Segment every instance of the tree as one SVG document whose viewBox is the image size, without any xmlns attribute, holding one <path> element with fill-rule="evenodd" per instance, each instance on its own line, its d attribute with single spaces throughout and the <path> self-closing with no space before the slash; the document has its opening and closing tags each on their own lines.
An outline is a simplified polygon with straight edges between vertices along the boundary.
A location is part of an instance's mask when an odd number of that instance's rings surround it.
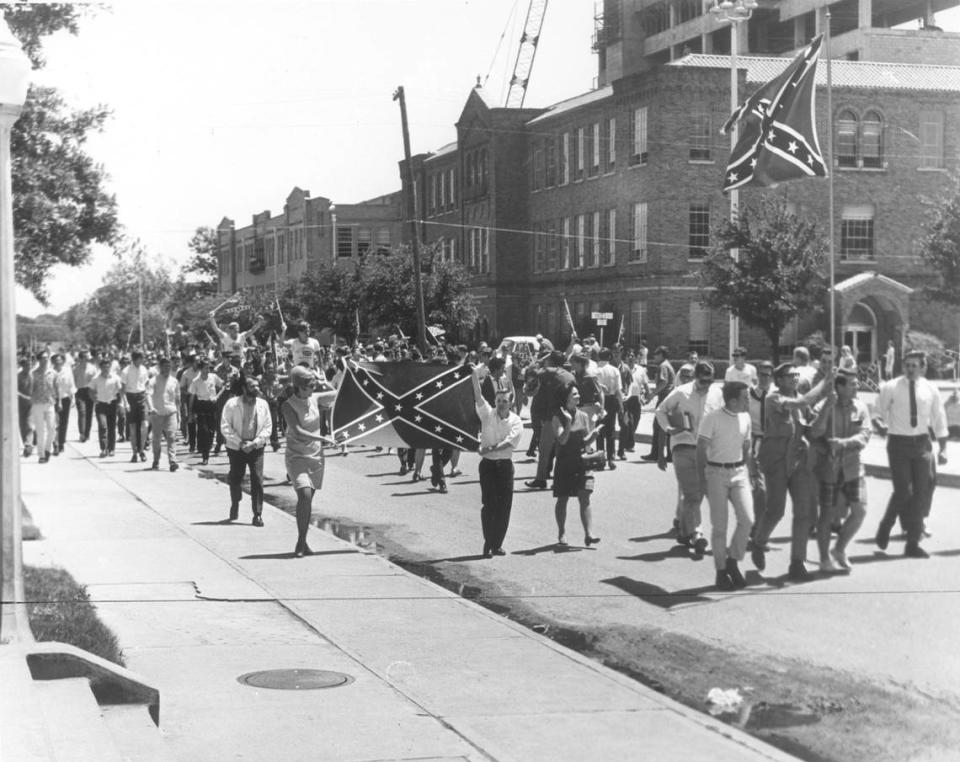
<svg viewBox="0 0 960 762">
<path fill-rule="evenodd" d="M 779 359 L 780 337 L 784 329 L 796 315 L 823 312 L 828 291 L 824 270 L 826 259 L 826 244 L 815 223 L 791 213 L 782 198 L 767 196 L 754 206 L 743 206 L 736 220 L 724 222 L 715 233 L 716 243 L 700 270 L 700 281 L 705 290 L 702 299 L 703 303 L 732 313 L 748 325 L 762 330 L 770 341 L 774 363 Z M 739 248 L 739 261 L 734 261 L 730 251 Z"/>
<path fill-rule="evenodd" d="M 182 274 L 188 282 L 196 285 L 198 291 L 207 294 L 215 293 L 218 288 L 219 267 L 217 254 L 218 248 L 217 233 L 212 227 L 202 226 L 197 228 L 187 247 L 194 253 L 181 269 Z"/>
<path fill-rule="evenodd" d="M 110 111 L 101 106 L 84 110 L 71 110 L 54 88 L 31 86 L 23 111 L 12 131 L 11 140 L 16 267 L 16 280 L 42 303 L 46 303 L 45 278 L 55 264 L 82 265 L 90 258 L 90 245 L 97 242 L 111 244 L 116 241 L 118 226 L 115 198 L 104 190 L 105 172 L 85 151 L 86 138 L 92 132 L 101 131 Z M 76 33 L 78 19 L 83 12 L 73 5 L 18 3 L 2 5 L 5 17 L 36 68 L 43 66 L 42 38 L 59 30 Z"/>
<path fill-rule="evenodd" d="M 921 256 L 933 269 L 937 277 L 937 284 L 928 288 L 926 292 L 936 300 L 956 305 L 960 303 L 960 177 L 955 177 L 950 191 L 938 200 L 932 209 L 928 232 L 920 243 Z"/>
</svg>

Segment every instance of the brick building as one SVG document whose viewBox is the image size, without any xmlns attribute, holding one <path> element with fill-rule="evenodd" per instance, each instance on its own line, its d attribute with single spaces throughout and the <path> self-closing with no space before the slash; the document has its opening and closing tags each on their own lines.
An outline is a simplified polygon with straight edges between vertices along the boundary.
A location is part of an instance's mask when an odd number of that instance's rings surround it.
<svg viewBox="0 0 960 762">
<path fill-rule="evenodd" d="M 715 226 L 729 214 L 729 202 L 720 190 L 730 141 L 718 132 L 729 113 L 730 61 L 727 55 L 696 53 L 675 57 L 697 27 L 700 47 L 718 47 L 714 18 L 700 15 L 643 38 L 638 51 L 628 51 L 630 35 L 607 32 L 598 36 L 601 87 L 544 109 L 498 108 L 478 87 L 471 92 L 456 126 L 457 141 L 434 153 L 412 157 L 422 238 L 469 267 L 480 306 L 479 338 L 539 332 L 557 341 L 567 335 L 561 306 L 566 298 L 580 333 L 597 330 L 589 315 L 594 312 L 613 312 L 606 337 L 623 325 L 627 341 L 670 345 L 676 353 L 696 349 L 702 356 L 725 357 L 728 352 L 728 317 L 701 306 L 698 267 Z M 849 59 L 833 61 L 833 115 L 827 121 L 824 61 L 818 69 L 818 132 L 825 147 L 827 128 L 834 130 L 835 241 L 840 317 L 847 342 L 854 344 L 862 360 L 871 360 L 909 327 L 931 330 L 951 342 L 957 339 L 956 324 L 910 297 L 928 276 L 914 250 L 928 211 L 923 201 L 946 189 L 960 153 L 960 66 L 913 62 L 930 48 L 949 63 L 959 62 L 960 36 L 922 29 L 911 32 L 882 28 L 884 19 L 898 24 L 902 16 L 932 20 L 931 12 L 958 3 L 851 0 L 833 4 L 834 26 L 847 15 L 873 19 L 878 27 L 834 28 Z M 822 27 L 824 1 L 792 0 L 778 4 L 778 18 L 763 5 L 741 47 L 745 53 L 755 41 L 763 51 L 791 54 L 799 38 Z M 744 189 L 740 203 L 749 203 L 761 193 L 781 193 L 797 212 L 828 224 L 827 180 L 803 180 L 772 190 Z M 739 60 L 739 93 L 748 94 L 783 70 L 790 57 L 743 56 Z M 607 2 L 605 10 L 620 9 L 620 29 L 626 30 L 654 6 L 685 9 L 685 0 L 624 3 Z M 786 347 L 821 326 L 802 319 L 782 337 Z M 755 355 L 767 354 L 768 344 L 760 333 L 743 329 L 741 339 Z M 904 62 L 861 60 L 877 48 Z M 877 39 L 895 39 L 897 47 L 878 48 Z M 404 193 L 411 193 L 401 161 Z M 927 48 L 932 34 L 943 45 Z"/>
<path fill-rule="evenodd" d="M 287 281 L 294 280 L 324 263 L 352 265 L 356 259 L 369 253 L 388 252 L 401 241 L 401 193 L 396 192 L 354 204 L 335 204 L 325 197 L 311 197 L 309 191 L 294 187 L 285 201 L 283 213 L 273 216 L 268 210 L 253 215 L 250 225 L 237 229 L 232 219 L 224 218 L 217 227 L 219 278 L 219 291 L 225 293 L 241 291 L 265 292 L 283 288 Z"/>
</svg>

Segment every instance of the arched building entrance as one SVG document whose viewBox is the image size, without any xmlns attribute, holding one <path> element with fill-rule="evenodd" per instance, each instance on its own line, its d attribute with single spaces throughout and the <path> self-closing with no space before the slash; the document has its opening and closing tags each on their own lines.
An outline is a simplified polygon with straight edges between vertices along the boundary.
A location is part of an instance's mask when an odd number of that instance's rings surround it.
<svg viewBox="0 0 960 762">
<path fill-rule="evenodd" d="M 859 363 L 870 365 L 878 362 L 888 342 L 892 340 L 896 347 L 902 347 L 904 336 L 909 329 L 910 299 L 914 289 L 893 279 L 875 272 L 863 272 L 846 279 L 836 285 L 837 303 L 837 313 L 840 324 L 840 336 L 844 344 L 850 345 Z"/>
</svg>

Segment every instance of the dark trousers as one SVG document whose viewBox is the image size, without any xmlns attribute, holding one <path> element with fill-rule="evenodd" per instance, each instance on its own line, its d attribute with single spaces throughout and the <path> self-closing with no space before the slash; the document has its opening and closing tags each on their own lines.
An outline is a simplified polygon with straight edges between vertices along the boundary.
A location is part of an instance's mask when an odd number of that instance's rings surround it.
<svg viewBox="0 0 960 762">
<path fill-rule="evenodd" d="M 555 437 L 552 418 L 543 418 L 541 423 L 537 473 L 535 479 L 544 483 L 553 469 L 555 453 Z"/>
<path fill-rule="evenodd" d="M 31 404 L 29 400 L 18 399 L 18 411 L 20 435 L 24 446 L 33 446 L 35 438 L 30 415 L 31 411 Z"/>
<path fill-rule="evenodd" d="M 98 435 L 100 450 L 103 452 L 114 452 L 116 445 L 117 421 L 117 414 L 118 402 L 114 400 L 110 402 L 97 402 L 95 406 L 96 417 L 98 426 Z"/>
<path fill-rule="evenodd" d="M 190 402 L 193 395 L 185 394 L 182 404 L 181 421 L 181 432 L 187 440 L 189 449 L 192 453 L 197 447 L 197 424 L 196 420 L 191 421 L 189 416 Z"/>
<path fill-rule="evenodd" d="M 267 400 L 272 420 L 272 425 L 270 439 L 271 447 L 276 451 L 279 447 L 280 421 L 281 417 L 280 408 L 280 402 L 276 399 Z"/>
<path fill-rule="evenodd" d="M 660 457 L 663 452 L 669 447 L 669 436 L 663 431 L 655 417 L 653 423 L 651 449 L 650 456 Z M 657 396 L 656 404 L 659 405 L 666 397 L 672 389 L 660 392 Z"/>
<path fill-rule="evenodd" d="M 246 452 L 239 450 L 227 449 L 227 453 L 230 467 L 228 477 L 231 500 L 231 516 L 236 517 L 242 496 L 242 482 L 245 472 L 249 466 L 250 482 L 250 491 L 253 515 L 258 516 L 262 514 L 263 498 L 263 472 L 264 448 L 260 447 Z"/>
<path fill-rule="evenodd" d="M 453 452 L 452 448 L 434 448 L 431 453 L 432 461 L 431 472 L 438 485 L 445 485 L 444 467 L 450 462 Z"/>
<path fill-rule="evenodd" d="M 225 389 L 216 400 L 215 411 L 215 430 L 216 446 L 218 449 L 225 445 L 225 439 L 220 429 L 220 423 L 224 406 L 231 395 Z"/>
<path fill-rule="evenodd" d="M 899 516 L 907 537 L 907 544 L 919 543 L 922 533 L 925 508 L 929 503 L 934 483 L 934 455 L 931 441 L 928 436 L 910 437 L 889 435 L 887 443 L 888 460 L 893 484 L 893 493 L 884 516 L 880 523 L 881 527 L 889 531 Z"/>
<path fill-rule="evenodd" d="M 67 432 L 67 427 L 70 415 L 71 405 L 71 397 L 67 396 L 60 399 L 60 410 L 58 414 L 56 441 L 57 450 L 62 451 L 65 443 Z"/>
<path fill-rule="evenodd" d="M 213 444 L 217 427 L 217 401 L 194 400 L 193 409 L 196 421 L 195 420 L 197 443 L 197 449 L 204 458 L 208 458 Z"/>
<path fill-rule="evenodd" d="M 527 450 L 527 454 L 530 455 L 537 452 L 540 443 L 541 433 L 543 423 L 541 418 L 531 416 L 531 424 L 532 436 Z"/>
<path fill-rule="evenodd" d="M 511 459 L 494 460 L 482 458 L 479 467 L 479 476 L 482 503 L 481 520 L 485 549 L 493 550 L 501 548 L 509 525 L 513 496 L 514 466 Z"/>
<path fill-rule="evenodd" d="M 143 424 L 146 420 L 146 395 L 143 391 L 138 393 L 126 393 L 126 397 L 129 409 L 127 416 L 127 422 L 129 430 L 129 435 L 131 444 L 136 452 L 144 452 L 147 443 L 143 440 Z"/>
<path fill-rule="evenodd" d="M 636 396 L 631 396 L 624 401 L 623 412 L 620 423 L 619 447 L 618 452 L 620 456 L 624 455 L 625 451 L 633 451 L 635 444 L 635 433 L 640 420 L 641 410 L 641 405 L 640 398 Z"/>
<path fill-rule="evenodd" d="M 607 395 L 604 400 L 604 414 L 602 419 L 603 429 L 601 433 L 601 441 L 606 453 L 608 461 L 614 459 L 615 452 L 616 424 L 620 408 L 617 398 Z"/>
<path fill-rule="evenodd" d="M 75 397 L 77 413 L 77 417 L 78 431 L 81 441 L 86 441 L 90 435 L 92 420 L 94 413 L 94 402 L 91 390 L 88 386 L 77 390 Z"/>
</svg>

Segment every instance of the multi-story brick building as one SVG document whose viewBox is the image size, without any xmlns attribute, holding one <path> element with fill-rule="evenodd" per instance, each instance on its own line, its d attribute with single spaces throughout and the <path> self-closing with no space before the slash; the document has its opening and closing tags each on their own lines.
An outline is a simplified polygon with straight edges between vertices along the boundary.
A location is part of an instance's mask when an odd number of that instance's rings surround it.
<svg viewBox="0 0 960 762">
<path fill-rule="evenodd" d="M 275 216 L 268 211 L 254 214 L 250 225 L 237 229 L 232 219 L 224 218 L 217 227 L 218 243 L 219 290 L 226 293 L 245 291 L 264 292 L 282 288 L 287 282 L 319 267 L 322 263 L 351 265 L 356 259 L 369 253 L 388 252 L 401 241 L 401 193 L 396 192 L 354 204 L 335 204 L 325 197 L 310 197 L 310 192 L 294 187 L 285 201 L 283 213 Z"/>
<path fill-rule="evenodd" d="M 607 337 L 623 323 L 627 340 L 669 344 L 675 351 L 722 357 L 728 353 L 728 317 L 701 305 L 698 266 L 711 242 L 711 232 L 729 213 L 729 202 L 720 190 L 730 143 L 718 130 L 729 114 L 730 60 L 726 55 L 692 53 L 677 58 L 678 45 L 689 47 L 691 30 L 717 48 L 716 20 L 701 14 L 655 33 L 634 24 L 653 8 L 686 9 L 686 0 L 649 2 L 607 2 L 606 11 L 618 10 L 621 35 L 601 34 L 600 88 L 544 109 L 505 109 L 491 103 L 479 88 L 471 91 L 457 125 L 457 141 L 435 153 L 413 157 L 422 235 L 471 269 L 482 316 L 478 333 L 485 338 L 538 331 L 556 340 L 566 332 L 562 305 L 567 300 L 580 334 L 594 329 L 591 312 L 613 312 Z M 955 341 L 957 324 L 911 300 L 912 290 L 929 279 L 915 248 L 928 212 L 923 202 L 946 189 L 960 153 L 960 66 L 913 62 L 935 34 L 946 61 L 959 61 L 960 36 L 920 29 L 913 32 L 867 27 L 846 30 L 842 25 L 833 31 L 846 40 L 840 50 L 854 59 L 880 49 L 907 62 L 833 61 L 833 114 L 827 119 L 824 61 L 818 71 L 818 131 L 825 146 L 827 129 L 834 130 L 835 242 L 840 315 L 846 338 L 867 361 L 911 327 L 926 328 Z M 787 53 L 823 26 L 824 0 L 779 2 L 777 18 L 764 2 L 740 48 L 745 53 L 756 40 L 763 51 Z M 820 221 L 826 234 L 829 212 L 826 180 L 802 180 L 774 190 L 745 189 L 740 200 L 747 205 L 761 193 L 780 193 L 797 212 Z M 930 12 L 958 3 L 849 0 L 832 5 L 833 16 L 879 19 L 930 18 Z M 739 58 L 739 90 L 745 95 L 781 72 L 790 59 L 746 56 Z M 808 318 L 791 327 L 783 341 L 787 346 L 820 326 Z M 769 351 L 760 332 L 743 330 L 742 341 L 757 355 Z M 876 39 L 897 39 L 897 46 L 877 47 Z"/>
</svg>

